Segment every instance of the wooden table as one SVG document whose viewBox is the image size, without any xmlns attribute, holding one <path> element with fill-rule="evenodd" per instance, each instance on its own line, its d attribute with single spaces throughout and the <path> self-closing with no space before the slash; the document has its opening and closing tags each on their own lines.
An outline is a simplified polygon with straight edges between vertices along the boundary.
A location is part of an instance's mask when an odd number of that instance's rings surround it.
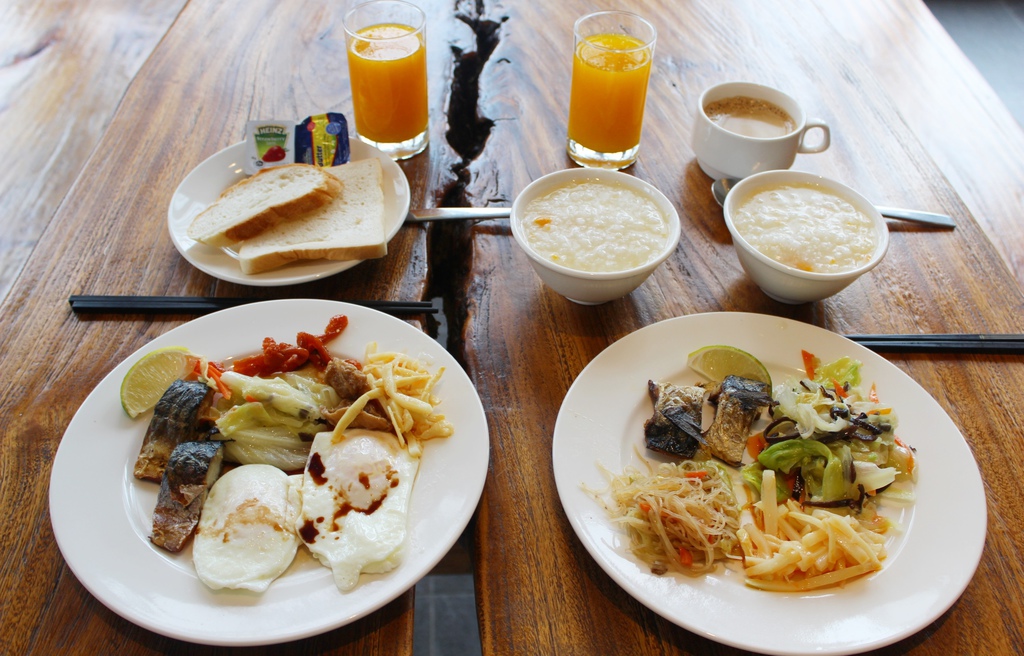
<svg viewBox="0 0 1024 656">
<path fill-rule="evenodd" d="M 14 129 L 10 151 L 22 157 L 0 175 L 0 207 L 4 208 L 0 353 L 3 371 L 0 496 L 8 510 L 8 527 L 0 537 L 0 653 L 214 653 L 137 628 L 101 606 L 71 575 L 54 542 L 46 505 L 50 465 L 64 429 L 93 386 L 122 359 L 189 316 L 74 316 L 66 302 L 73 293 L 252 295 L 262 298 L 445 298 L 450 350 L 465 364 L 489 412 L 492 465 L 472 534 L 481 636 L 485 654 L 718 653 L 733 651 L 657 617 L 622 591 L 588 556 L 562 513 L 551 472 L 551 435 L 561 400 L 578 372 L 605 347 L 631 332 L 662 319 L 699 312 L 744 311 L 786 316 L 840 332 L 1020 332 L 1023 231 L 1019 226 L 1024 134 L 920 2 L 647 2 L 636 9 L 657 21 L 659 35 L 640 158 L 629 172 L 656 185 L 677 204 L 685 233 L 677 253 L 644 286 L 625 299 L 596 307 L 576 306 L 541 286 L 502 222 L 404 227 L 390 244 L 388 256 L 323 281 L 285 288 L 258 288 L 220 282 L 191 267 L 173 248 L 165 227 L 166 205 L 178 182 L 201 160 L 239 139 L 247 118 L 301 117 L 326 109 L 351 111 L 338 6 L 324 2 L 133 3 L 105 0 L 80 5 L 16 1 L 0 27 L 8 47 L 0 58 L 0 114 Z M 703 88 L 724 79 L 752 79 L 784 88 L 833 126 L 833 146 L 824 154 L 798 157 L 797 166 L 841 179 L 877 202 L 947 212 L 959 222 L 953 233 L 893 225 L 890 255 L 877 270 L 831 300 L 794 307 L 774 303 L 745 279 L 689 142 L 694 102 Z M 428 13 L 432 116 L 430 149 L 403 164 L 415 205 L 507 205 L 532 178 L 571 165 L 564 153 L 572 21 L 594 7 L 581 1 L 448 3 L 422 2 Z M 1015 458 L 1023 428 L 1016 402 L 1024 377 L 1019 356 L 907 355 L 888 358 L 933 394 L 967 438 L 984 477 L 989 507 L 987 545 L 977 573 L 961 599 L 940 619 L 886 653 L 1011 653 L 1022 645 L 1024 520 L 1018 491 L 1024 468 Z M 413 591 L 376 614 L 316 638 L 273 648 L 274 653 L 412 653 Z"/>
</svg>

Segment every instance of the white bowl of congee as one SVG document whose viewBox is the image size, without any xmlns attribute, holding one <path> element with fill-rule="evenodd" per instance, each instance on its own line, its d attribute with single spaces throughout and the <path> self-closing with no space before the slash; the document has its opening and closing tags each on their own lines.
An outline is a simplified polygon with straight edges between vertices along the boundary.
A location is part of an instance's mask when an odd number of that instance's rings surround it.
<svg viewBox="0 0 1024 656">
<path fill-rule="evenodd" d="M 726 223 L 731 234 L 737 255 L 744 270 L 767 295 L 781 302 L 795 304 L 821 300 L 841 291 L 880 262 L 888 249 L 889 235 L 884 219 L 870 202 L 854 190 L 836 181 L 811 173 L 778 169 L 753 175 L 736 184 L 727 195 L 723 208 Z"/>
<path fill-rule="evenodd" d="M 671 202 L 655 187 L 630 175 L 612 170 L 578 168 L 560 171 L 543 176 L 527 186 L 514 201 L 511 212 L 511 225 L 514 238 L 526 254 L 537 274 L 547 286 L 572 301 L 586 305 L 600 304 L 625 296 L 641 285 L 675 249 L 680 239 L 680 224 L 678 214 Z"/>
</svg>

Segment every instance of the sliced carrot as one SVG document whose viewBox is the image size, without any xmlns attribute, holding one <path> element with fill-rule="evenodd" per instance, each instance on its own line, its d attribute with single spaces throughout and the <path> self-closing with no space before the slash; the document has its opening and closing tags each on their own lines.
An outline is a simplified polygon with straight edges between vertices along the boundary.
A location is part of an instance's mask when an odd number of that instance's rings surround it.
<svg viewBox="0 0 1024 656">
<path fill-rule="evenodd" d="M 747 441 L 746 447 L 749 454 L 755 459 L 759 456 L 759 455 L 768 445 L 764 437 L 763 432 L 759 432 L 750 436 Z"/>
<path fill-rule="evenodd" d="M 679 555 L 681 563 L 685 566 L 692 566 L 693 562 L 693 556 L 688 550 L 684 548 L 679 548 Z"/>
<path fill-rule="evenodd" d="M 639 509 L 643 512 L 647 513 L 651 511 L 651 506 L 644 502 L 642 502 L 638 504 Z"/>
<path fill-rule="evenodd" d="M 817 364 L 817 357 L 805 350 L 802 350 L 801 353 L 805 371 L 807 378 L 814 380 Z"/>
<path fill-rule="evenodd" d="M 702 480 L 708 477 L 708 472 L 703 470 L 698 471 L 691 471 L 685 472 L 684 476 L 687 478 L 698 478 Z"/>
<path fill-rule="evenodd" d="M 832 381 L 835 393 L 841 399 L 848 398 L 849 394 L 844 385 L 843 385 L 837 380 L 833 377 Z"/>
<path fill-rule="evenodd" d="M 875 383 L 872 383 L 869 391 L 868 398 L 871 402 L 877 403 L 879 402 L 879 398 L 877 393 L 877 389 Z"/>
<path fill-rule="evenodd" d="M 209 362 L 207 366 L 207 377 L 213 380 L 218 390 L 225 398 L 230 399 L 231 397 L 231 391 L 221 379 L 222 370 L 213 362 Z"/>
</svg>

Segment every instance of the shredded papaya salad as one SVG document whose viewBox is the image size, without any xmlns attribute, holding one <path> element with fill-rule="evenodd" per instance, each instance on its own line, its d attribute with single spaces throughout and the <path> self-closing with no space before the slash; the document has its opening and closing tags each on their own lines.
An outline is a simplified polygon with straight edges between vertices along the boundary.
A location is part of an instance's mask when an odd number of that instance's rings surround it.
<svg viewBox="0 0 1024 656">
<path fill-rule="evenodd" d="M 725 467 L 713 461 L 696 462 L 691 460 L 677 463 L 661 463 L 645 472 L 629 466 L 619 477 L 606 471 L 610 481 L 610 499 L 604 502 L 598 493 L 592 493 L 614 519 L 625 528 L 630 540 L 632 553 L 651 566 L 652 574 L 664 574 L 670 570 L 692 575 L 712 571 L 715 560 L 732 553 L 737 544 L 740 510 L 732 489 L 731 479 Z"/>
<path fill-rule="evenodd" d="M 738 533 L 748 584 L 762 589 L 795 592 L 838 584 L 881 568 L 885 553 L 883 534 L 893 525 L 875 511 L 875 500 L 880 494 L 899 501 L 913 500 L 912 485 L 917 476 L 913 449 L 897 437 L 898 414 L 879 399 L 874 384 L 866 392 L 862 387 L 859 362 L 846 356 L 823 366 L 817 357 L 804 351 L 805 377 L 788 380 L 773 391 L 776 404 L 771 411 L 772 422 L 747 444 L 755 460 L 741 469 L 742 480 L 761 497 L 753 506 L 754 521 L 743 526 Z"/>
</svg>

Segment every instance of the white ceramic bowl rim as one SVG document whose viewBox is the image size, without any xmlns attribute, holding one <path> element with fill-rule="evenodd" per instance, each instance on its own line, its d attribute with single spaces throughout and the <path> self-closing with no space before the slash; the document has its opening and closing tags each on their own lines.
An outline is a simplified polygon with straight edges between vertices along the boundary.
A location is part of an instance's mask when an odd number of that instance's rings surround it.
<svg viewBox="0 0 1024 656">
<path fill-rule="evenodd" d="M 888 248 L 889 234 L 885 221 L 874 205 L 858 192 L 844 184 L 821 175 L 807 172 L 790 170 L 774 170 L 758 173 L 743 179 L 732 188 L 727 196 L 723 213 L 728 227 L 734 239 L 741 241 L 751 256 L 774 269 L 806 280 L 833 281 L 861 275 L 874 268 L 883 258 Z M 732 220 L 731 213 L 736 198 L 741 198 L 744 190 L 759 184 L 772 184 L 764 182 L 765 178 L 778 178 L 777 183 L 798 182 L 816 184 L 840 195 L 871 217 L 879 237 L 874 253 L 869 261 L 858 267 L 839 272 L 811 272 L 795 268 L 772 259 L 755 248 L 739 233 Z"/>
<path fill-rule="evenodd" d="M 514 238 L 533 261 L 548 269 L 572 277 L 591 280 L 616 280 L 642 274 L 655 268 L 662 263 L 675 251 L 681 236 L 681 227 L 678 213 L 669 199 L 659 190 L 648 182 L 619 171 L 603 169 L 581 168 L 571 168 L 550 173 L 534 180 L 519 193 L 513 203 L 510 222 Z M 521 232 L 519 216 L 524 204 L 538 195 L 531 193 L 539 188 L 550 185 L 552 189 L 559 183 L 570 180 L 589 180 L 620 181 L 649 196 L 660 208 L 672 210 L 666 218 L 669 225 L 669 237 L 657 257 L 641 265 L 624 270 L 605 272 L 592 272 L 575 269 L 549 261 L 534 250 Z"/>
</svg>

